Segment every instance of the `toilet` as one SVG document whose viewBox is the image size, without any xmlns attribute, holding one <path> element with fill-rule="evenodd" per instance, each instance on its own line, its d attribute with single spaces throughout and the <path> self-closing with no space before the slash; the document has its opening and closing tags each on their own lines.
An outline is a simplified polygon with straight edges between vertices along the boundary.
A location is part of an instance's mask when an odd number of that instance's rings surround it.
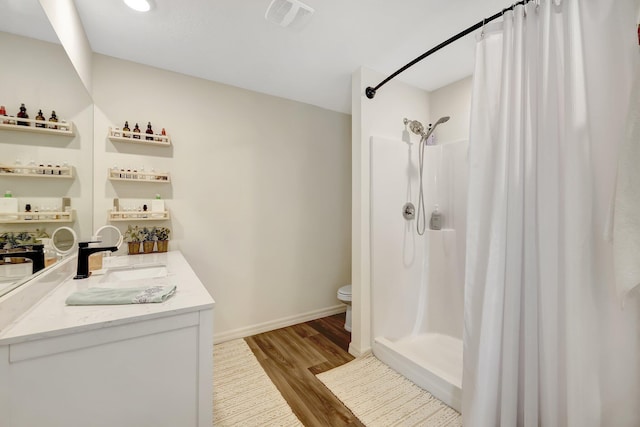
<svg viewBox="0 0 640 427">
<path fill-rule="evenodd" d="M 337 298 L 343 303 L 347 305 L 345 325 L 344 324 L 344 329 L 351 332 L 351 321 L 352 299 L 352 285 L 345 285 L 338 290 L 337 294 Z"/>
</svg>

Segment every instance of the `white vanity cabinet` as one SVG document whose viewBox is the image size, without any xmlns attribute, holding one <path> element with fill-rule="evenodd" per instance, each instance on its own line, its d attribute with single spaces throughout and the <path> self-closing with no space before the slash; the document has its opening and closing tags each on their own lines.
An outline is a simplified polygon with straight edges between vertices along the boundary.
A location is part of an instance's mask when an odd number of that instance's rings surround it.
<svg viewBox="0 0 640 427">
<path fill-rule="evenodd" d="M 168 269 L 179 277 L 176 294 L 163 303 L 119 306 L 65 306 L 63 300 L 79 286 L 93 286 L 69 279 L 57 287 L 0 334 L 0 425 L 4 427 L 74 427 L 212 426 L 212 397 L 213 301 L 179 252 L 123 257 L 129 262 L 162 261 L 163 257 Z"/>
</svg>

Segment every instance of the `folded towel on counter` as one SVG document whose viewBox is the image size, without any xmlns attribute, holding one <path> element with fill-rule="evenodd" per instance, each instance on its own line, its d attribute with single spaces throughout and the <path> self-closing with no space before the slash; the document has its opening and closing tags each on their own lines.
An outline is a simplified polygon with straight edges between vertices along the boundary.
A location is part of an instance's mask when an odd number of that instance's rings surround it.
<svg viewBox="0 0 640 427">
<path fill-rule="evenodd" d="M 130 288 L 105 288 L 95 287 L 75 292 L 66 299 L 66 305 L 108 305 L 131 304 L 154 303 L 160 303 L 165 301 L 175 293 L 176 289 L 176 285 L 168 285 L 166 286 L 153 286 Z"/>
</svg>

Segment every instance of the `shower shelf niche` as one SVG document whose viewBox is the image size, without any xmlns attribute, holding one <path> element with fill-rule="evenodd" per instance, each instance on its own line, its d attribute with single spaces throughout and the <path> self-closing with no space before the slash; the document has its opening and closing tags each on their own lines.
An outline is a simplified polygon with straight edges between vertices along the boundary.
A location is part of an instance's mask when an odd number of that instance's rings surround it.
<svg viewBox="0 0 640 427">
<path fill-rule="evenodd" d="M 121 181 L 145 183 L 171 183 L 171 178 L 169 172 L 142 172 L 127 170 L 120 170 L 108 169 L 108 179 L 112 181 Z"/>
<path fill-rule="evenodd" d="M 112 141 L 113 141 L 137 144 L 141 144 L 166 147 L 171 146 L 171 138 L 167 135 L 155 134 L 151 136 L 143 132 L 123 131 L 122 130 L 109 127 L 107 138 Z M 153 140 L 147 140 L 146 137 L 153 138 Z"/>
<path fill-rule="evenodd" d="M 116 211 L 110 210 L 108 214 L 108 218 L 110 222 L 125 221 L 158 221 L 169 220 L 170 216 L 169 211 L 138 211 Z"/>
<path fill-rule="evenodd" d="M 4 123 L 0 122 L 0 130 L 5 130 L 43 134 L 54 136 L 73 136 L 75 135 L 72 122 L 53 122 L 24 118 L 19 118 L 11 116 L 2 116 L 2 121 L 25 122 L 29 125 L 20 125 L 13 123 Z M 48 126 L 55 126 L 55 128 L 51 128 Z"/>
</svg>

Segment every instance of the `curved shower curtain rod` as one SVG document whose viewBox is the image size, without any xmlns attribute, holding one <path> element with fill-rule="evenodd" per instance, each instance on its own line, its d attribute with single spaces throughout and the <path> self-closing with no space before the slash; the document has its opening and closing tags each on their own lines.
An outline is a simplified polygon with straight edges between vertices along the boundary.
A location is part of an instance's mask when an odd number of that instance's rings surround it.
<svg viewBox="0 0 640 427">
<path fill-rule="evenodd" d="M 505 11 L 513 10 L 516 6 L 525 4 L 534 0 L 522 0 L 499 12 L 488 18 L 484 19 L 436 46 L 413 60 L 392 74 L 374 87 L 367 87 L 365 91 L 367 98 L 372 99 L 375 97 L 377 90 L 398 75 L 422 60 L 457 40 L 480 28 L 503 15 Z"/>
</svg>

